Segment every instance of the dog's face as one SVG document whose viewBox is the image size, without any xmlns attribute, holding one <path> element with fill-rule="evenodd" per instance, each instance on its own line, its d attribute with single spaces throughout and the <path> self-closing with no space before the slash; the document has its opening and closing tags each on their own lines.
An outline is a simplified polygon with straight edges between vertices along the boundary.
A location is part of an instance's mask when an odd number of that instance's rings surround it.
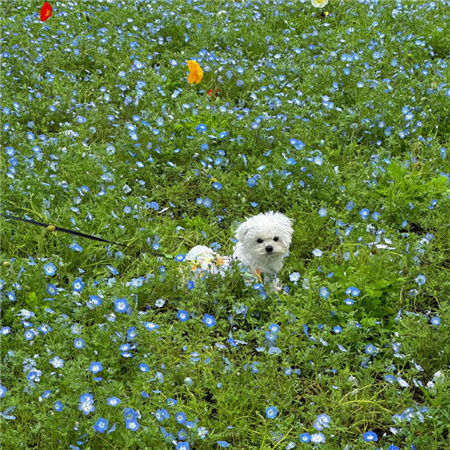
<svg viewBox="0 0 450 450">
<path fill-rule="evenodd" d="M 238 240 L 255 259 L 278 258 L 284 256 L 287 252 L 291 243 L 293 230 L 292 225 L 293 220 L 280 213 L 269 212 L 267 213 L 262 213 L 248 219 L 237 228 L 236 233 L 236 237 Z"/>
</svg>

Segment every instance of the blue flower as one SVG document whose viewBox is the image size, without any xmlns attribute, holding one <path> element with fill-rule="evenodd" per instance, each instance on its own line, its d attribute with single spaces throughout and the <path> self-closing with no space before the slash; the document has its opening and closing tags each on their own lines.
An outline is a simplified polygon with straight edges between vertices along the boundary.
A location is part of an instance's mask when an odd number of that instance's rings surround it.
<svg viewBox="0 0 450 450">
<path fill-rule="evenodd" d="M 149 331 L 151 331 L 159 329 L 159 325 L 157 325 L 151 322 L 143 322 L 144 327 Z"/>
<path fill-rule="evenodd" d="M 194 128 L 196 129 L 198 133 L 203 133 L 207 131 L 207 129 L 206 125 L 202 124 L 200 124 Z"/>
<path fill-rule="evenodd" d="M 289 280 L 295 284 L 299 281 L 301 277 L 299 273 L 297 272 L 293 272 L 293 273 L 289 275 Z"/>
<path fill-rule="evenodd" d="M 54 409 L 57 411 L 61 411 L 63 409 L 63 405 L 58 399 L 54 404 Z"/>
<path fill-rule="evenodd" d="M 166 400 L 169 405 L 169 406 L 173 406 L 178 403 L 177 400 L 176 400 L 172 398 L 170 398 L 166 399 Z"/>
<path fill-rule="evenodd" d="M 356 206 L 354 202 L 350 201 L 349 201 L 346 206 L 346 208 L 348 211 L 352 211 L 352 209 Z"/>
<path fill-rule="evenodd" d="M 140 425 L 137 421 L 137 420 L 133 418 L 134 419 L 126 419 L 126 428 L 131 430 L 133 431 L 137 431 L 137 430 L 140 426 Z"/>
<path fill-rule="evenodd" d="M 89 303 L 90 303 L 95 306 L 100 306 L 102 303 L 102 301 L 98 296 L 94 295 L 90 295 L 89 298 Z"/>
<path fill-rule="evenodd" d="M 186 421 L 186 417 L 184 413 L 182 412 L 177 412 L 175 416 L 176 421 L 180 424 L 184 423 Z"/>
<path fill-rule="evenodd" d="M 176 449 L 179 450 L 189 450 L 190 448 L 189 443 L 184 441 L 180 441 L 182 442 L 178 442 L 177 445 Z"/>
<path fill-rule="evenodd" d="M 215 320 L 214 316 L 206 314 L 205 314 L 203 319 L 202 322 L 207 325 L 208 328 L 215 326 L 216 323 Z"/>
<path fill-rule="evenodd" d="M 33 331 L 34 330 L 26 330 L 24 334 L 25 339 L 28 340 L 32 340 L 34 338 L 35 334 Z"/>
<path fill-rule="evenodd" d="M 395 382 L 396 378 L 392 375 L 387 375 L 386 374 L 385 379 L 388 383 L 393 384 Z"/>
<path fill-rule="evenodd" d="M 426 281 L 426 277 L 424 275 L 421 275 L 417 276 L 417 277 L 415 281 L 416 281 L 416 282 L 419 286 L 424 284 Z"/>
<path fill-rule="evenodd" d="M 51 276 L 55 275 L 56 271 L 56 267 L 55 265 L 51 263 L 48 263 L 43 266 L 46 275 Z"/>
<path fill-rule="evenodd" d="M 26 377 L 29 382 L 36 382 L 40 381 L 40 376 L 42 375 L 42 371 L 34 369 L 33 369 L 28 373 L 27 377 Z"/>
<path fill-rule="evenodd" d="M 52 365 L 53 365 L 54 368 L 59 368 L 64 366 L 64 360 L 57 356 L 56 356 L 48 362 Z"/>
<path fill-rule="evenodd" d="M 436 326 L 440 325 L 441 321 L 440 322 L 440 318 L 436 317 L 433 317 L 431 320 L 431 324 L 435 326 Z"/>
<path fill-rule="evenodd" d="M 300 441 L 304 443 L 309 443 L 311 439 L 311 435 L 308 433 L 302 433 L 299 437 Z"/>
<path fill-rule="evenodd" d="M 162 421 L 170 418 L 170 416 L 166 409 L 158 409 L 154 414 L 156 418 L 158 421 Z"/>
<path fill-rule="evenodd" d="M 135 326 L 131 327 L 127 330 L 127 339 L 130 340 L 134 340 L 138 334 L 138 333 Z"/>
<path fill-rule="evenodd" d="M 84 251 L 83 250 L 81 246 L 75 242 L 69 246 L 70 249 L 80 252 Z"/>
<path fill-rule="evenodd" d="M 277 415 L 277 408 L 275 406 L 271 406 L 267 408 L 265 412 L 266 412 L 266 417 L 270 418 L 271 419 L 275 418 Z"/>
<path fill-rule="evenodd" d="M 221 447 L 228 447 L 231 445 L 228 442 L 224 441 L 217 441 L 217 444 Z"/>
<path fill-rule="evenodd" d="M 129 305 L 125 297 L 121 299 L 120 298 L 115 301 L 115 311 L 118 312 L 122 313 L 126 313 L 129 307 Z"/>
<path fill-rule="evenodd" d="M 4 398 L 6 394 L 7 390 L 7 388 L 1 385 L 0 386 L 0 398 Z"/>
<path fill-rule="evenodd" d="M 361 218 L 365 220 L 368 218 L 370 211 L 367 209 L 365 208 L 361 210 L 359 214 L 360 214 Z"/>
<path fill-rule="evenodd" d="M 327 288 L 326 287 L 322 287 L 321 289 L 320 287 L 320 296 L 323 298 L 327 298 L 329 296 L 329 292 Z"/>
<path fill-rule="evenodd" d="M 42 398 L 49 398 L 51 393 L 51 390 L 49 390 L 45 391 L 42 395 Z"/>
<path fill-rule="evenodd" d="M 205 427 L 201 427 L 197 429 L 197 434 L 203 441 L 206 437 L 206 436 L 209 432 Z M 183 431 L 184 431 L 184 435 L 183 433 L 181 436 L 184 436 L 184 439 L 187 439 L 187 434 L 184 429 L 180 430 L 180 432 Z M 180 437 L 180 433 L 179 432 L 179 434 Z"/>
<path fill-rule="evenodd" d="M 79 278 L 75 280 L 72 285 L 73 291 L 80 293 L 83 289 L 85 285 L 82 281 L 81 278 Z"/>
<path fill-rule="evenodd" d="M 108 428 L 109 423 L 108 420 L 101 417 L 95 422 L 94 429 L 99 432 L 104 433 Z"/>
<path fill-rule="evenodd" d="M 378 351 L 376 347 L 372 344 L 369 344 L 365 346 L 365 353 L 368 354 L 372 355 L 376 355 Z"/>
<path fill-rule="evenodd" d="M 311 436 L 311 442 L 314 443 L 325 443 L 325 437 L 323 433 L 317 433 L 312 435 Z"/>
<path fill-rule="evenodd" d="M 74 344 L 75 348 L 83 348 L 85 344 L 84 345 L 84 341 L 83 338 L 78 338 L 73 341 L 73 346 Z"/>
<path fill-rule="evenodd" d="M 367 432 L 363 434 L 363 437 L 366 442 L 369 442 L 378 441 L 378 439 L 377 434 L 372 431 L 367 431 Z"/>
<path fill-rule="evenodd" d="M 107 398 L 107 404 L 114 407 L 115 406 L 119 405 L 121 402 L 121 400 L 119 398 L 115 397 L 111 397 Z"/>
<path fill-rule="evenodd" d="M 319 431 L 323 430 L 324 427 L 328 427 L 329 429 L 329 423 L 331 420 L 330 416 L 329 416 L 325 414 L 320 414 L 322 415 L 317 416 L 313 426 Z"/>
<path fill-rule="evenodd" d="M 265 335 L 265 338 L 271 342 L 274 342 L 276 340 L 277 336 L 276 334 L 269 331 L 267 331 Z"/>
<path fill-rule="evenodd" d="M 350 295 L 354 297 L 356 297 L 360 294 L 360 290 L 355 287 L 350 287 L 346 289 L 345 292 L 346 295 Z"/>
<path fill-rule="evenodd" d="M 94 402 L 92 394 L 86 393 L 87 394 L 82 394 L 79 399 L 79 407 L 78 407 L 83 413 L 83 414 L 87 415 L 95 410 L 95 406 L 93 404 Z"/>
<path fill-rule="evenodd" d="M 279 332 L 279 325 L 273 323 L 268 327 L 270 332 L 275 333 Z"/>
<path fill-rule="evenodd" d="M 374 220 L 379 220 L 381 216 L 380 213 L 376 212 L 375 211 L 372 215 L 372 216 Z"/>
<path fill-rule="evenodd" d="M 103 368 L 101 362 L 92 362 L 88 370 L 92 372 L 93 374 L 97 374 L 99 372 L 103 370 Z"/>
<path fill-rule="evenodd" d="M 57 295 L 58 293 L 56 286 L 50 283 L 47 286 L 47 292 L 51 295 Z"/>
<path fill-rule="evenodd" d="M 177 318 L 182 322 L 184 322 L 188 320 L 189 319 L 189 315 L 187 311 L 181 310 L 179 312 L 178 310 Z"/>
</svg>

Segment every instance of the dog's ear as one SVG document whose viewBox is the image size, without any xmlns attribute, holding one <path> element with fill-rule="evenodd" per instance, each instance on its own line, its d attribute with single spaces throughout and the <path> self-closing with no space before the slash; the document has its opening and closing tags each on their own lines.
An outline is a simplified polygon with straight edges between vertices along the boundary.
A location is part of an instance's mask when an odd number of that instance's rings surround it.
<svg viewBox="0 0 450 450">
<path fill-rule="evenodd" d="M 238 241 L 242 243 L 245 239 L 251 230 L 251 227 L 247 220 L 239 226 L 236 231 L 235 236 Z"/>
<path fill-rule="evenodd" d="M 294 220 L 288 217 L 281 213 L 279 213 L 279 218 L 280 222 L 290 236 L 293 234 L 293 226 Z"/>
</svg>

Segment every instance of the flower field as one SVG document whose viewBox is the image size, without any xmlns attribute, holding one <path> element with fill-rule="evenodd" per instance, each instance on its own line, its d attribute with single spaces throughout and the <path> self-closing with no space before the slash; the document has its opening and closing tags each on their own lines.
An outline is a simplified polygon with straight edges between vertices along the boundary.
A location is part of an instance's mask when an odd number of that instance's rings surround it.
<svg viewBox="0 0 450 450">
<path fill-rule="evenodd" d="M 450 1 L 304 0 L 214 1 L 210 0 L 62 1 L 16 1 L 1 4 L 1 214 L 1 265 L 0 286 L 1 318 L 0 447 L 15 449 L 243 449 L 450 450 L 450 32 Z M 190 276 L 185 254 L 196 245 L 206 245 L 224 257 L 233 253 L 236 227 L 248 217 L 265 211 L 279 211 L 295 220 L 293 241 L 278 277 L 283 287 L 277 294 L 261 283 L 247 284 L 235 264 L 204 278 Z M 43 226 L 16 220 L 9 216 L 39 222 Z"/>
</svg>

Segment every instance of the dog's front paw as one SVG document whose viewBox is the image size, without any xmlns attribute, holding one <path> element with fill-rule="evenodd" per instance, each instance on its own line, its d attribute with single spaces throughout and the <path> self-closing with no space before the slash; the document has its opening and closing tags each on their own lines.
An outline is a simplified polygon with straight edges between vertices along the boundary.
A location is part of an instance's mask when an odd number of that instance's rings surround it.
<svg viewBox="0 0 450 450">
<path fill-rule="evenodd" d="M 281 291 L 283 286 L 282 285 L 280 281 L 276 278 L 272 281 L 270 290 L 274 292 L 279 292 Z"/>
</svg>

